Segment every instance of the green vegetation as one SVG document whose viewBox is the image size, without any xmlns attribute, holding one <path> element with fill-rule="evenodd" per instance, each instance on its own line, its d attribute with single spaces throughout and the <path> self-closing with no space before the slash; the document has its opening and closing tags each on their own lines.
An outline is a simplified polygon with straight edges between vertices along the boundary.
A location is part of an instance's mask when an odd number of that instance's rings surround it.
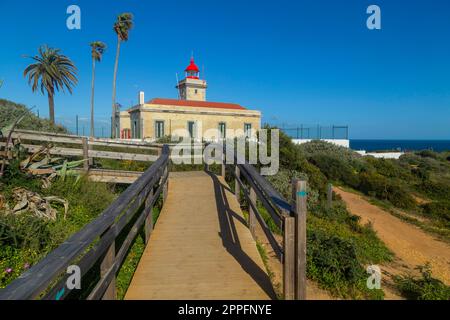
<svg viewBox="0 0 450 320">
<path fill-rule="evenodd" d="M 5 128 L 10 125 L 19 118 L 23 115 L 25 115 L 21 122 L 17 126 L 18 129 L 25 129 L 39 131 L 62 133 L 68 133 L 64 127 L 57 125 L 53 125 L 49 120 L 45 119 L 39 118 L 24 105 L 15 103 L 11 101 L 3 99 L 0 99 L 0 128 Z"/>
<path fill-rule="evenodd" d="M 294 145 L 288 137 L 280 132 L 280 170 L 277 175 L 267 177 L 273 186 L 288 200 L 292 197 L 292 189 L 291 182 L 293 178 L 304 178 L 309 182 L 308 199 L 307 239 L 308 243 L 307 258 L 307 275 L 309 279 L 316 281 L 319 285 L 337 297 L 351 299 L 382 299 L 384 295 L 381 290 L 369 290 L 366 285 L 368 275 L 365 269 L 367 265 L 376 264 L 392 260 L 392 254 L 379 239 L 370 225 L 360 225 L 358 217 L 349 213 L 344 203 L 339 198 L 334 197 L 331 208 L 326 207 L 326 187 L 328 182 L 337 179 L 342 178 L 348 173 L 348 183 L 355 183 L 353 167 L 346 167 L 349 162 L 355 167 L 359 167 L 363 165 L 358 155 L 346 149 L 338 150 L 343 152 L 334 157 L 330 151 L 334 149 L 332 145 L 313 142 L 300 146 Z M 276 234 L 281 233 L 262 206 L 257 206 L 270 229 Z"/>
<path fill-rule="evenodd" d="M 95 81 L 95 70 L 96 62 L 100 62 L 106 49 L 106 44 L 100 41 L 96 41 L 91 43 L 90 44 L 91 48 L 92 64 L 92 73 L 91 96 L 91 111 L 90 136 L 94 138 L 94 103 Z"/>
<path fill-rule="evenodd" d="M 117 45 L 115 62 L 114 69 L 113 80 L 112 103 L 112 114 L 115 115 L 116 111 L 116 87 L 118 67 L 121 43 L 124 41 L 128 41 L 129 37 L 129 33 L 132 28 L 134 24 L 133 19 L 133 15 L 130 13 L 121 13 L 117 18 L 113 26 L 113 29 L 117 35 Z M 112 117 L 112 128 L 116 128 L 116 117 Z M 111 136 L 114 138 L 116 133 L 114 129 Z"/>
<path fill-rule="evenodd" d="M 41 188 L 41 180 L 24 174 L 18 168 L 18 161 L 11 164 L 5 172 L 5 176 L 0 179 L 0 193 L 5 201 L 0 208 L 0 288 L 4 287 L 28 268 L 39 261 L 47 254 L 58 246 L 71 235 L 79 230 L 99 215 L 115 198 L 117 193 L 112 186 L 101 183 L 91 182 L 84 178 L 75 183 L 75 178 L 67 177 L 64 181 L 60 179 L 56 181 L 47 189 Z M 58 213 L 55 221 L 38 218 L 30 212 L 23 213 L 18 215 L 6 215 L 1 208 L 7 203 L 13 207 L 14 188 L 19 186 L 44 196 L 57 196 L 69 201 L 69 210 L 65 220 L 63 216 L 64 207 L 56 207 Z"/>
<path fill-rule="evenodd" d="M 389 160 L 364 157 L 348 149 L 320 141 L 315 141 L 301 145 L 293 145 L 289 138 L 280 133 L 280 171 L 276 176 L 267 178 L 286 199 L 290 199 L 292 193 L 290 181 L 294 178 L 305 178 L 309 181 L 308 202 L 309 215 L 307 228 L 308 248 L 307 273 L 309 278 L 318 282 L 320 286 L 337 296 L 345 298 L 363 298 L 378 299 L 384 297 L 381 290 L 367 290 L 366 285 L 367 276 L 364 266 L 383 263 L 392 259 L 392 254 L 378 238 L 370 225 L 362 226 L 359 222 L 359 217 L 350 214 L 341 200 L 334 195 L 332 207 L 326 208 L 326 184 L 331 182 L 360 192 L 393 213 L 402 210 L 408 213 L 426 217 L 431 223 L 425 223 L 404 215 L 403 219 L 412 220 L 426 230 L 447 236 L 450 225 L 450 152 L 439 153 L 428 151 L 406 154 L 398 160 Z M 406 276 L 398 279 L 397 283 L 406 296 L 415 298 L 424 297 L 428 299 L 445 296 L 446 289 L 438 280 L 432 279 L 428 269 L 421 269 L 423 280 Z M 424 292 L 416 289 L 422 285 Z M 413 293 L 406 295 L 407 288 Z"/>
<path fill-rule="evenodd" d="M 450 301 L 450 286 L 447 286 L 439 280 L 432 277 L 431 269 L 428 264 L 424 266 L 419 266 L 416 268 L 420 273 L 419 277 L 411 275 L 401 276 L 395 277 L 395 281 L 402 294 L 409 299 L 414 300 L 443 300 Z"/>
<path fill-rule="evenodd" d="M 361 157 L 350 150 L 319 141 L 315 141 L 298 147 L 299 153 L 304 154 L 309 163 L 313 164 L 320 169 L 321 173 L 329 180 L 357 190 L 370 197 L 382 201 L 388 206 L 395 207 L 417 215 L 421 215 L 431 220 L 434 227 L 445 229 L 450 228 L 450 165 L 448 152 L 437 153 L 432 151 L 422 151 L 403 155 L 399 160 L 387 159 L 378 159 L 371 157 Z"/>
</svg>

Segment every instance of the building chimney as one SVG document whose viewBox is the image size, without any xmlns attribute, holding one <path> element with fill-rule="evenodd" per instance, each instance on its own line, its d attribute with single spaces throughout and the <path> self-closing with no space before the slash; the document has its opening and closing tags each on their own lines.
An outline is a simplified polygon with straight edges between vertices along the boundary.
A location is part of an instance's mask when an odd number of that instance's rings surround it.
<svg viewBox="0 0 450 320">
<path fill-rule="evenodd" d="M 139 99 L 138 97 L 139 105 L 144 105 L 145 103 L 145 95 L 143 91 L 140 91 L 139 94 Z"/>
</svg>

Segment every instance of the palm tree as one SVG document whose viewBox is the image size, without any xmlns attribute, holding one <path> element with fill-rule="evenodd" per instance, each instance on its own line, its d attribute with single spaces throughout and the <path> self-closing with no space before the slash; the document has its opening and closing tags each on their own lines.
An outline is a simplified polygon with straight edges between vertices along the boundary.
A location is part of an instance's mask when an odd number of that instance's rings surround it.
<svg viewBox="0 0 450 320">
<path fill-rule="evenodd" d="M 92 62 L 92 74 L 91 95 L 91 115 L 90 136 L 94 138 L 94 101 L 95 79 L 95 63 L 96 61 L 100 62 L 102 58 L 103 54 L 106 49 L 106 44 L 100 41 L 97 41 L 90 43 L 91 48 Z"/>
<path fill-rule="evenodd" d="M 72 87 L 76 85 L 78 81 L 76 76 L 77 72 L 77 69 L 71 60 L 66 56 L 60 53 L 60 49 L 51 48 L 46 45 L 40 47 L 38 51 L 39 54 L 30 58 L 37 62 L 29 65 L 24 71 L 24 77 L 28 76 L 28 82 L 32 87 L 33 93 L 39 89 L 44 95 L 47 91 L 49 107 L 49 115 L 51 124 L 54 124 L 54 98 L 55 92 L 61 89 L 64 93 L 66 88 L 72 95 Z"/>
<path fill-rule="evenodd" d="M 120 52 L 120 46 L 122 41 L 127 41 L 129 37 L 129 32 L 133 26 L 133 15 L 130 13 L 123 13 L 118 16 L 113 28 L 117 35 L 118 40 L 117 45 L 115 64 L 114 70 L 113 81 L 112 106 L 112 138 L 116 137 L 116 118 L 116 81 L 117 77 L 118 63 Z"/>
</svg>

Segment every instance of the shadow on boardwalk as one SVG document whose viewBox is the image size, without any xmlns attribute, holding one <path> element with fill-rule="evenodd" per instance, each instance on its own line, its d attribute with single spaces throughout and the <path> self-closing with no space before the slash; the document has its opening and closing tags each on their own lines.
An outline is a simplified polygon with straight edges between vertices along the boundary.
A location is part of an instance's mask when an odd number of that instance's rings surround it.
<svg viewBox="0 0 450 320">
<path fill-rule="evenodd" d="M 251 276 L 254 281 L 258 284 L 271 299 L 276 299 L 276 295 L 274 291 L 270 280 L 266 272 L 259 267 L 242 249 L 237 231 L 236 230 L 236 223 L 240 223 L 248 227 L 247 223 L 244 218 L 231 209 L 225 192 L 232 192 L 229 188 L 223 185 L 220 181 L 217 176 L 209 172 L 207 172 L 214 184 L 214 190 L 220 228 L 219 236 L 222 240 L 223 245 L 229 254 L 233 256 L 235 260 L 239 263 L 244 271 Z"/>
</svg>

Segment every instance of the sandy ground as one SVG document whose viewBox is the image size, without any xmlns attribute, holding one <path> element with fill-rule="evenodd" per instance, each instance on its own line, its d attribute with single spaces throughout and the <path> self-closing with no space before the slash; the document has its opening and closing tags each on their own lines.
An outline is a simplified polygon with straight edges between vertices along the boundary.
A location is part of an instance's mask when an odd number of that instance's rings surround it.
<svg viewBox="0 0 450 320">
<path fill-rule="evenodd" d="M 419 265 L 424 265 L 427 261 L 431 264 L 433 276 L 450 286 L 450 246 L 447 244 L 436 239 L 419 228 L 393 216 L 388 212 L 376 206 L 371 204 L 359 195 L 336 188 L 333 190 L 341 196 L 351 213 L 360 216 L 363 224 L 370 222 L 380 238 L 392 252 L 396 255 L 397 259 L 391 263 L 380 267 L 385 275 L 389 275 L 402 274 L 406 272 L 413 272 L 415 267 Z M 385 290 L 386 294 L 386 298 L 397 298 L 396 294 L 389 291 L 391 290 Z"/>
</svg>

